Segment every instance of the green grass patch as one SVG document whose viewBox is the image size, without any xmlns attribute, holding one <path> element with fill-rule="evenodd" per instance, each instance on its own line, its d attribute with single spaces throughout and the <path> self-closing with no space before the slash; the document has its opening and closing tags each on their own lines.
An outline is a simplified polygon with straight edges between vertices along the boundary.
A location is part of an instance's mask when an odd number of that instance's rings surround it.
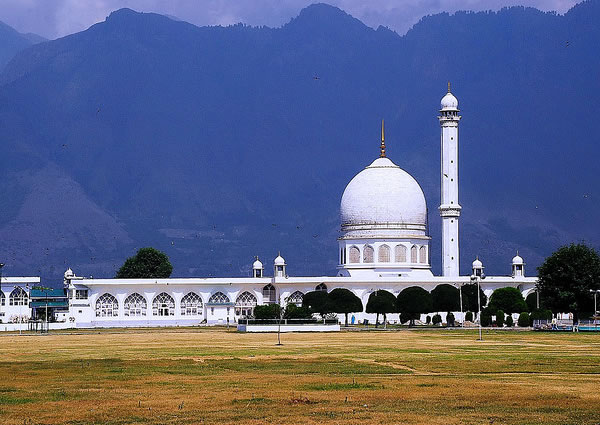
<svg viewBox="0 0 600 425">
<path fill-rule="evenodd" d="M 307 390 L 320 391 L 329 391 L 352 390 L 371 390 L 382 389 L 385 387 L 381 384 L 363 383 L 353 382 L 351 383 L 335 383 L 315 384 L 311 384 L 305 385 L 301 388 Z"/>
</svg>

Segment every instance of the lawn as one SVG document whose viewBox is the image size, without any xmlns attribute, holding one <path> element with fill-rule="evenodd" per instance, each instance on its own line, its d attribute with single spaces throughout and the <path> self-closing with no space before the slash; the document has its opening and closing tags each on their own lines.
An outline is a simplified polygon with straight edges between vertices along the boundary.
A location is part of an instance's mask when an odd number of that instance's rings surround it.
<svg viewBox="0 0 600 425">
<path fill-rule="evenodd" d="M 450 331 L 440 330 L 372 332 L 345 332 L 329 334 L 283 334 L 281 346 L 276 346 L 276 334 L 245 334 L 213 328 L 130 330 L 65 332 L 46 335 L 0 335 L 0 422 L 4 424 L 94 423 L 121 424 L 137 423 L 160 424 L 283 424 L 399 424 L 600 424 L 600 335 L 588 334 L 486 331 L 482 342 L 476 341 L 476 331 Z"/>
</svg>

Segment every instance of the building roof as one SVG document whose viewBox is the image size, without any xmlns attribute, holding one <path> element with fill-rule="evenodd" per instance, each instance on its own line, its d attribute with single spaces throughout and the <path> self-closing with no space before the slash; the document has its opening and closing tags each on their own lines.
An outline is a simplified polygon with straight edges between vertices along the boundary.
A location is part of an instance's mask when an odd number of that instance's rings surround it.
<svg viewBox="0 0 600 425">
<path fill-rule="evenodd" d="M 38 298 L 43 299 L 50 298 L 54 299 L 55 298 L 67 298 L 66 289 L 47 288 L 49 289 L 35 289 L 31 289 L 29 293 L 30 298 L 35 299 L 33 298 Z"/>
</svg>

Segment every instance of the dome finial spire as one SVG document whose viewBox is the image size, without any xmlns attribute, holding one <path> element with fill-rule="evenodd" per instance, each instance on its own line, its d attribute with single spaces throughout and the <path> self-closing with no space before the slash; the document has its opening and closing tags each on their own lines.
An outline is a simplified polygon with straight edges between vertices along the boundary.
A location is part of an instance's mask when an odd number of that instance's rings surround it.
<svg viewBox="0 0 600 425">
<path fill-rule="evenodd" d="M 449 80 L 448 82 L 448 93 L 452 92 L 451 91 L 451 84 Z"/>
<path fill-rule="evenodd" d="M 381 137 L 380 154 L 380 158 L 385 158 L 386 156 L 385 150 L 386 150 L 385 144 L 384 133 L 384 121 L 382 118 L 381 131 Z"/>
</svg>

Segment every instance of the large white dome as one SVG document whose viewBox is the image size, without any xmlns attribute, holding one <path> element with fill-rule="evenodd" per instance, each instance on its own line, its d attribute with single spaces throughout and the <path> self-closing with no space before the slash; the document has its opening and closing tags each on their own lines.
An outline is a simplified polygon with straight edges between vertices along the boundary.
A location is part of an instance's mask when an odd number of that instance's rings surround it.
<svg viewBox="0 0 600 425">
<path fill-rule="evenodd" d="M 394 229 L 403 230 L 413 233 L 426 234 L 427 214 L 426 201 L 422 190 L 418 183 L 412 176 L 385 157 L 377 159 L 353 178 L 347 186 L 342 196 L 340 212 L 341 212 L 342 230 Z"/>
</svg>

